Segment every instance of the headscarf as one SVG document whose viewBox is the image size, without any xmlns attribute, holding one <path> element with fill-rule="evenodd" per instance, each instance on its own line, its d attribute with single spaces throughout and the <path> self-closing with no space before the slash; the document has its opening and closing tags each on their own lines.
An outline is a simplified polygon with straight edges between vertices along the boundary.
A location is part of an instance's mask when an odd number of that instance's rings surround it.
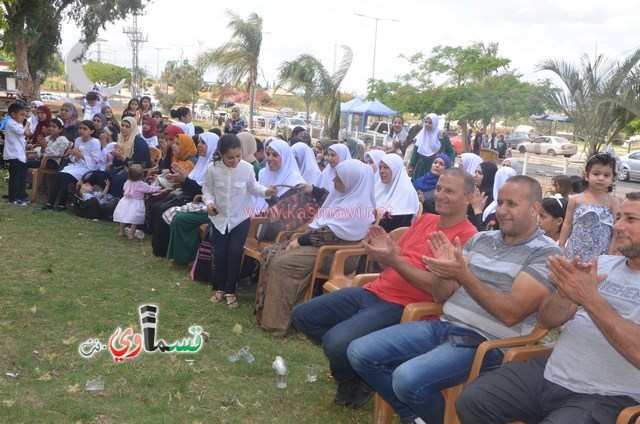
<svg viewBox="0 0 640 424">
<path fill-rule="evenodd" d="M 78 112 L 74 104 L 72 103 L 66 102 L 68 103 L 63 103 L 61 107 L 69 110 L 70 116 L 64 123 L 64 128 L 75 127 L 77 124 L 78 116 Z"/>
<path fill-rule="evenodd" d="M 416 215 L 419 208 L 419 202 L 417 194 L 412 185 L 411 180 L 404 167 L 403 159 L 398 154 L 384 154 L 380 160 L 385 163 L 390 169 L 392 173 L 391 180 L 387 185 L 380 181 L 376 182 L 375 191 L 376 207 L 378 210 L 383 209 L 389 212 L 391 216 L 404 215 Z"/>
<path fill-rule="evenodd" d="M 487 196 L 486 204 L 490 204 L 494 200 L 493 195 L 493 189 L 495 177 L 496 173 L 498 169 L 495 162 L 482 162 L 479 166 L 481 167 L 483 174 L 483 179 L 481 183 L 480 187 L 478 187 L 479 191 Z"/>
<path fill-rule="evenodd" d="M 339 239 L 347 241 L 358 241 L 365 238 L 369 227 L 375 220 L 373 213 L 375 202 L 373 171 L 371 167 L 358 160 L 347 159 L 336 166 L 336 173 L 342 181 L 346 190 L 342 193 L 334 189 L 330 193 L 310 225 L 311 228 L 317 229 L 328 226 Z"/>
<path fill-rule="evenodd" d="M 188 178 L 198 183 L 201 187 L 204 183 L 207 166 L 212 162 L 214 153 L 217 149 L 219 138 L 215 133 L 204 133 L 200 135 L 200 141 L 204 141 L 207 146 L 207 151 L 205 156 L 199 156 L 195 166 L 188 176 Z"/>
<path fill-rule="evenodd" d="M 328 164 L 327 164 L 314 185 L 318 187 L 323 188 L 329 191 L 333 191 L 334 188 L 333 183 L 333 179 L 336 174 L 336 170 Z M 330 146 L 328 150 L 333 150 L 337 154 L 339 159 L 339 163 L 350 159 L 349 153 L 349 149 L 344 145 L 340 143 L 337 143 Z"/>
<path fill-rule="evenodd" d="M 41 111 L 45 113 L 46 117 L 44 121 L 38 121 L 38 122 L 33 133 L 33 138 L 34 142 L 37 141 L 37 136 L 41 135 L 46 138 L 47 134 L 47 129 L 52 119 L 51 111 L 49 107 L 45 105 L 37 106 L 37 111 Z"/>
<path fill-rule="evenodd" d="M 178 164 L 190 171 L 194 169 L 195 165 L 191 160 L 188 160 L 189 157 L 195 157 L 197 154 L 197 149 L 190 135 L 184 134 L 178 134 L 177 138 L 178 138 L 179 151 L 178 154 L 173 156 L 173 162 Z"/>
<path fill-rule="evenodd" d="M 145 131 L 143 130 L 142 134 L 145 139 L 149 139 L 153 137 L 153 136 L 157 136 L 157 131 L 156 127 L 155 122 L 151 116 L 149 115 L 145 115 L 143 119 L 144 119 L 149 126 L 149 131 Z"/>
<path fill-rule="evenodd" d="M 258 161 L 257 160 L 254 155 L 257 150 L 257 146 L 255 138 L 251 133 L 247 132 L 241 132 L 237 134 L 237 135 L 241 143 L 242 159 L 251 164 Z"/>
<path fill-rule="evenodd" d="M 356 159 L 361 160 L 363 159 L 360 154 L 358 143 L 356 140 L 350 137 L 347 137 L 346 140 L 350 155 L 352 159 Z"/>
<path fill-rule="evenodd" d="M 432 131 L 427 131 L 424 125 L 420 132 L 416 137 L 416 145 L 418 148 L 418 153 L 424 156 L 431 156 L 439 151 L 441 146 L 441 143 L 439 139 L 439 117 L 435 113 L 431 113 L 426 116 L 432 120 Z"/>
<path fill-rule="evenodd" d="M 107 127 L 108 121 L 106 115 L 105 115 L 101 113 L 96 113 L 93 117 L 92 119 L 96 117 L 97 117 L 101 120 L 102 124 L 102 128 L 99 131 L 101 132 L 96 132 L 95 138 L 99 138 L 99 134 L 104 131 Z"/>
<path fill-rule="evenodd" d="M 461 153 L 462 164 L 463 168 L 470 174 L 473 176 L 478 165 L 483 162 L 481 157 L 473 153 Z"/>
<path fill-rule="evenodd" d="M 137 121 L 132 117 L 125 117 L 122 121 L 128 122 L 131 128 L 131 131 L 129 137 L 125 138 L 122 133 L 119 134 L 117 144 L 122 147 L 125 157 L 132 157 L 134 148 L 134 142 L 135 138 L 138 134 Z"/>
<path fill-rule="evenodd" d="M 297 143 L 291 146 L 292 152 L 297 159 L 301 175 L 308 184 L 312 184 L 316 182 L 321 173 L 317 163 L 316 155 L 310 147 L 303 143 Z"/>
<path fill-rule="evenodd" d="M 497 171 L 495 175 L 495 179 L 493 187 L 493 200 L 485 209 L 483 213 L 483 221 L 486 220 L 489 215 L 497 210 L 497 199 L 499 191 L 509 178 L 516 175 L 516 171 L 512 168 L 506 167 L 502 167 Z"/>
<path fill-rule="evenodd" d="M 384 151 L 380 150 L 370 150 L 364 153 L 365 164 L 367 156 L 369 156 L 376 167 L 376 169 L 374 172 L 375 180 L 378 181 L 379 179 L 379 173 L 378 175 L 379 167 L 379 163 L 381 159 L 385 155 Z"/>
<path fill-rule="evenodd" d="M 427 192 L 435 189 L 440 176 L 434 175 L 430 169 L 426 174 L 412 182 L 415 189 L 423 192 Z M 445 154 L 441 154 L 435 157 L 434 160 L 439 158 L 443 159 L 445 166 L 445 170 L 451 168 L 451 159 Z"/>
<path fill-rule="evenodd" d="M 43 106 L 44 106 L 44 102 L 37 100 L 35 100 L 31 102 L 30 107 L 30 113 L 31 115 L 29 119 L 30 124 L 30 128 L 35 128 L 38 124 L 38 119 L 36 111 L 38 107 Z"/>
<path fill-rule="evenodd" d="M 171 125 L 167 126 L 164 131 L 165 134 L 170 136 L 173 140 L 174 139 L 180 134 L 185 134 L 185 132 L 181 128 L 176 125 Z"/>
<path fill-rule="evenodd" d="M 282 163 L 280 169 L 276 171 L 270 171 L 268 164 L 260 171 L 258 181 L 261 185 L 267 187 L 271 185 L 278 185 L 295 186 L 299 184 L 306 183 L 300 172 L 296 160 L 288 143 L 282 140 L 274 140 L 269 144 L 269 148 L 277 152 L 282 159 Z M 254 196 L 254 205 L 257 210 L 265 210 L 269 207 L 263 197 Z M 288 187 L 277 187 L 277 195 L 281 195 L 291 188 Z"/>
<path fill-rule="evenodd" d="M 503 167 L 505 162 L 509 162 L 510 163 L 510 167 L 516 172 L 516 175 L 519 171 L 519 163 L 517 159 L 515 158 L 505 158 L 503 162 Z"/>
</svg>

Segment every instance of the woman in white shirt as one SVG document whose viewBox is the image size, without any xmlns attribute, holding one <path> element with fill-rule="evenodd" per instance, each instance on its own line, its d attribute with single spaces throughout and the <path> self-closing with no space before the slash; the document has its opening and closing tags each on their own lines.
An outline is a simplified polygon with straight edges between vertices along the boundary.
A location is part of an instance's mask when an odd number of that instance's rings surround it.
<svg viewBox="0 0 640 424">
<path fill-rule="evenodd" d="M 217 157 L 207 169 L 202 190 L 204 203 L 212 225 L 214 260 L 214 268 L 213 286 L 217 289 L 210 300 L 215 303 L 226 301 L 229 308 L 238 308 L 238 304 L 235 293 L 240 271 L 240 267 L 244 243 L 248 233 L 251 214 L 246 214 L 253 209 L 252 196 L 271 197 L 276 191 L 274 187 L 265 188 L 256 181 L 252 166 L 242 159 L 241 142 L 235 134 L 226 134 L 219 139 Z"/>
<path fill-rule="evenodd" d="M 401 116 L 395 116 L 393 119 L 391 128 L 383 140 L 383 151 L 388 154 L 391 153 L 395 153 L 399 155 L 403 155 L 403 148 L 406 148 L 407 136 L 407 132 L 403 130 L 404 120 Z"/>
</svg>

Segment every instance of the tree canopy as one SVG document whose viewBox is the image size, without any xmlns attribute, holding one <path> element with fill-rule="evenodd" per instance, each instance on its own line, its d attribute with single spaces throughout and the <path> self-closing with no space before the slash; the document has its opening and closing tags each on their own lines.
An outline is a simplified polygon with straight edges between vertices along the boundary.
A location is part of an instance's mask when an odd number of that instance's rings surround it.
<svg viewBox="0 0 640 424">
<path fill-rule="evenodd" d="M 83 66 L 87 76 L 91 81 L 111 86 L 117 84 L 120 80 L 125 79 L 128 84 L 131 80 L 131 73 L 130 69 L 111 64 L 93 61 L 91 60 Z"/>
</svg>

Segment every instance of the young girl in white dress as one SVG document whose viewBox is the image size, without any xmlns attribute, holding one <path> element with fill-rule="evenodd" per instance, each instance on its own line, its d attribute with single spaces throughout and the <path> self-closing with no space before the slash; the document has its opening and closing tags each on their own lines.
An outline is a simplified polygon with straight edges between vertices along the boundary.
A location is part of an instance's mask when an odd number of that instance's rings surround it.
<svg viewBox="0 0 640 424">
<path fill-rule="evenodd" d="M 144 196 L 148 193 L 161 193 L 167 190 L 157 186 L 151 186 L 142 180 L 143 174 L 143 169 L 141 165 L 135 164 L 128 167 L 128 179 L 124 185 L 124 196 L 118 203 L 114 212 L 113 221 L 119 223 L 119 228 L 118 235 L 122 237 L 126 236 L 125 227 L 129 223 L 131 227 L 129 235 L 130 240 L 134 240 L 137 225 L 144 224 L 145 220 L 145 211 Z"/>
</svg>

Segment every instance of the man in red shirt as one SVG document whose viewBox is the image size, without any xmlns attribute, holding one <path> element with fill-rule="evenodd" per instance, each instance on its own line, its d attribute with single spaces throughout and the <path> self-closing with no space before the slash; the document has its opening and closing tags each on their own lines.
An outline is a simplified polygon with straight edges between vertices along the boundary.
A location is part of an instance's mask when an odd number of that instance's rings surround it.
<svg viewBox="0 0 640 424">
<path fill-rule="evenodd" d="M 364 244 L 370 258 L 380 263 L 385 268 L 376 280 L 362 287 L 346 288 L 316 298 L 295 307 L 292 317 L 292 325 L 314 342 L 321 345 L 330 362 L 331 371 L 339 384 L 334 400 L 336 404 L 358 408 L 368 401 L 374 393 L 354 372 L 347 357 L 347 348 L 353 340 L 373 332 L 399 323 L 405 306 L 411 303 L 428 301 L 441 302 L 452 294 L 442 292 L 441 285 L 436 284 L 437 280 L 425 267 L 422 261 L 423 256 L 433 257 L 426 242 L 432 232 L 441 231 L 453 243 L 457 236 L 463 244 L 476 233 L 476 229 L 466 218 L 467 207 L 471 201 L 475 187 L 473 177 L 460 168 L 450 168 L 443 173 L 437 184 L 434 197 L 437 215 L 427 214 L 419 216 L 397 243 L 379 227 L 375 226 L 370 229 L 370 242 Z"/>
</svg>

